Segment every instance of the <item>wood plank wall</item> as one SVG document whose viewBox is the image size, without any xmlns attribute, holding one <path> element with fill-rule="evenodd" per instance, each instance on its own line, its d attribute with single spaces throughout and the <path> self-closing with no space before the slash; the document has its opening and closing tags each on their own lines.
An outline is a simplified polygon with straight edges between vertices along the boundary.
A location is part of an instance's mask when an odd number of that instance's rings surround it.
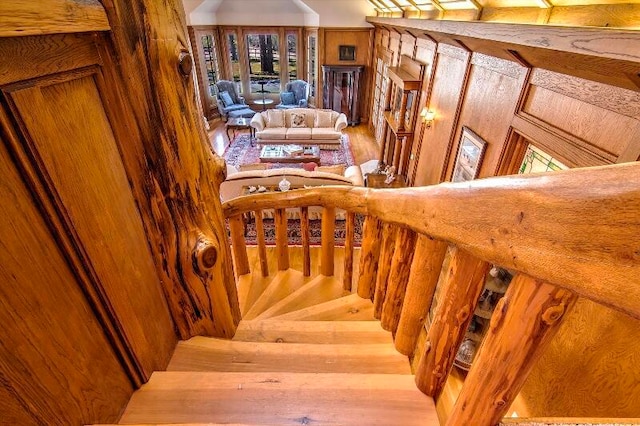
<svg viewBox="0 0 640 426">
<path fill-rule="evenodd" d="M 468 127 L 489 143 L 480 171 L 480 178 L 508 173 L 521 161 L 523 141 L 531 142 L 573 167 L 580 167 L 640 160 L 640 92 L 630 90 L 530 66 L 503 51 L 495 56 L 471 51 L 463 43 L 452 40 L 438 43 L 426 33 L 417 38 L 408 36 L 405 30 L 386 25 L 375 29 L 375 48 L 388 48 L 394 51 L 394 64 L 401 52 L 427 63 L 430 68 L 426 75 L 419 108 L 426 105 L 437 113 L 432 127 L 421 132 L 420 123 L 416 126 L 410 174 L 415 173 L 414 185 L 428 185 L 450 180 L 463 126 Z M 588 301 L 580 300 L 525 385 L 521 399 L 528 410 L 517 414 L 539 417 L 548 416 L 640 417 L 640 322 Z"/>
</svg>

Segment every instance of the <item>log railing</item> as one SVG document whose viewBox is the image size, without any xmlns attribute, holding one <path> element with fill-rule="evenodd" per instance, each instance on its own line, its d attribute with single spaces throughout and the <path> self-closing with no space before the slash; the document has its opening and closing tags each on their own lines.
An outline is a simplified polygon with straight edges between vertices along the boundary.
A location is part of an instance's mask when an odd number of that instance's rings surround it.
<svg viewBox="0 0 640 426">
<path fill-rule="evenodd" d="M 524 383 L 525 379 L 555 333 L 561 320 L 578 296 L 587 298 L 640 319 L 640 286 L 627 285 L 636 281 L 640 271 L 640 163 L 621 165 L 572 170 L 545 175 L 516 176 L 426 187 L 386 190 L 347 187 L 325 187 L 278 193 L 249 195 L 226 202 L 223 207 L 229 221 L 237 274 L 247 273 L 249 264 L 243 238 L 241 215 L 252 211 L 258 222 L 263 209 L 275 209 L 276 245 L 279 269 L 289 268 L 286 235 L 285 208 L 300 208 L 301 230 L 308 233 L 308 206 L 319 206 L 323 208 L 321 270 L 324 275 L 333 275 L 333 237 L 336 209 L 347 210 L 347 240 L 344 267 L 345 289 L 350 290 L 352 281 L 357 283 L 357 294 L 373 301 L 375 314 L 384 328 L 393 333 L 396 347 L 403 354 L 412 355 L 431 303 L 447 247 L 452 245 L 450 262 L 416 375 L 416 384 L 425 393 L 437 398 L 441 392 L 475 308 L 490 263 L 516 271 L 516 275 L 494 312 L 489 329 L 447 423 L 451 425 L 494 425 L 503 417 Z M 353 227 L 355 214 L 365 215 L 359 272 L 359 276 L 353 277 Z M 304 273 L 310 274 L 309 239 L 303 237 Z M 258 239 L 263 274 L 267 274 L 264 241 Z"/>
</svg>

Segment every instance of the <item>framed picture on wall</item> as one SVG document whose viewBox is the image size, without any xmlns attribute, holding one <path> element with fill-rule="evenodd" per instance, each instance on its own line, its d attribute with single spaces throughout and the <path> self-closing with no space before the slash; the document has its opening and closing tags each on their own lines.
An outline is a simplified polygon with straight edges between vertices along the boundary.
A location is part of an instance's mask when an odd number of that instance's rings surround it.
<svg viewBox="0 0 640 426">
<path fill-rule="evenodd" d="M 339 48 L 339 60 L 342 61 L 355 61 L 355 46 L 351 45 L 340 45 Z"/>
<path fill-rule="evenodd" d="M 463 126 L 459 147 L 452 178 L 452 182 L 460 182 L 472 180 L 476 178 L 478 174 L 486 147 L 487 143 L 470 129 Z"/>
</svg>

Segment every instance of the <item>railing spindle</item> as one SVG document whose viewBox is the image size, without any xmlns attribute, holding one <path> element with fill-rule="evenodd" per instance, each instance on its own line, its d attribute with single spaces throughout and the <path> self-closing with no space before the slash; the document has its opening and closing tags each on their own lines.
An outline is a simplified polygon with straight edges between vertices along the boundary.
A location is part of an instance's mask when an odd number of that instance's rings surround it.
<svg viewBox="0 0 640 426">
<path fill-rule="evenodd" d="M 373 299 L 376 278 L 380 251 L 380 241 L 382 233 L 382 223 L 373 216 L 366 216 L 363 227 L 363 240 L 361 245 L 359 274 L 357 288 L 358 295 L 363 298 L 369 299 Z"/>
<path fill-rule="evenodd" d="M 397 350 L 404 355 L 412 356 L 421 330 L 427 317 L 440 274 L 447 247 L 447 243 L 431 239 L 425 235 L 419 235 L 417 241 L 415 252 L 412 263 L 403 306 L 398 327 L 396 331 L 394 342 Z"/>
<path fill-rule="evenodd" d="M 324 207 L 322 213 L 321 236 L 321 274 L 327 276 L 334 276 L 334 270 L 335 222 L 335 207 Z"/>
<path fill-rule="evenodd" d="M 426 350 L 419 363 L 415 378 L 417 387 L 426 394 L 433 397 L 438 397 L 453 365 L 456 353 L 464 337 L 483 288 L 488 268 L 488 264 L 456 247 L 453 252 L 447 276 L 442 289 L 442 295 L 436 308 L 434 319 L 428 332 Z"/>
<path fill-rule="evenodd" d="M 289 269 L 288 232 L 288 226 L 286 213 L 286 209 L 275 209 L 275 218 L 274 218 L 276 238 L 276 252 L 278 263 L 278 270 L 285 270 Z"/>
<path fill-rule="evenodd" d="M 300 215 L 301 235 L 303 251 L 303 275 L 307 277 L 311 275 L 310 258 L 310 233 L 309 218 L 308 207 L 305 206 L 300 208 Z"/>
<path fill-rule="evenodd" d="M 355 213 L 351 212 L 347 212 L 346 220 L 345 239 L 345 247 L 344 245 L 345 254 L 343 278 L 343 285 L 344 291 L 352 292 L 353 272 L 354 242 L 355 238 Z"/>
<path fill-rule="evenodd" d="M 469 424 L 488 426 L 496 424 L 507 412 L 536 362 L 549 344 L 557 331 L 564 315 L 577 299 L 574 293 L 520 274 L 513 279 L 503 299 L 499 301 L 494 311 L 485 340 L 478 353 L 447 423 L 449 426 Z"/>
<path fill-rule="evenodd" d="M 255 218 L 257 239 L 259 256 L 260 263 L 262 276 L 266 278 L 269 274 L 269 271 L 266 250 L 266 246 L 264 230 L 264 226 L 262 214 L 263 214 L 262 210 L 255 210 Z"/>
<path fill-rule="evenodd" d="M 231 237 L 231 242 L 236 268 L 236 272 L 238 276 L 246 274 L 250 272 L 248 257 L 246 247 L 244 232 L 244 224 L 242 214 L 228 218 Z"/>
<path fill-rule="evenodd" d="M 382 309 L 386 293 L 389 274 L 390 273 L 392 260 L 395 247 L 395 241 L 398 229 L 396 225 L 385 223 L 383 227 L 381 246 L 374 295 L 374 316 L 377 320 L 381 318 Z"/>
</svg>

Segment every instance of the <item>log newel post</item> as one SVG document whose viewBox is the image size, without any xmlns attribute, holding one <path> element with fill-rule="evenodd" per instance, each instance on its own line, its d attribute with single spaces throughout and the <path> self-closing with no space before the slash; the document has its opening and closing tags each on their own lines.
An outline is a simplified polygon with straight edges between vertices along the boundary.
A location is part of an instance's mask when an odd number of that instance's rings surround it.
<svg viewBox="0 0 640 426">
<path fill-rule="evenodd" d="M 357 286 L 357 292 L 360 297 L 368 299 L 372 299 L 374 294 L 380 251 L 380 240 L 382 233 L 382 223 L 373 216 L 366 216 L 363 227 L 363 239 L 361 247 L 359 274 Z"/>
<path fill-rule="evenodd" d="M 489 265 L 458 248 L 454 248 L 449 266 L 442 290 L 443 295 L 436 308 L 434 318 L 428 332 L 427 338 L 429 350 L 423 354 L 416 372 L 416 385 L 421 391 L 430 396 L 438 397 L 445 383 L 454 361 L 457 350 L 463 339 L 483 288 Z"/>
</svg>

